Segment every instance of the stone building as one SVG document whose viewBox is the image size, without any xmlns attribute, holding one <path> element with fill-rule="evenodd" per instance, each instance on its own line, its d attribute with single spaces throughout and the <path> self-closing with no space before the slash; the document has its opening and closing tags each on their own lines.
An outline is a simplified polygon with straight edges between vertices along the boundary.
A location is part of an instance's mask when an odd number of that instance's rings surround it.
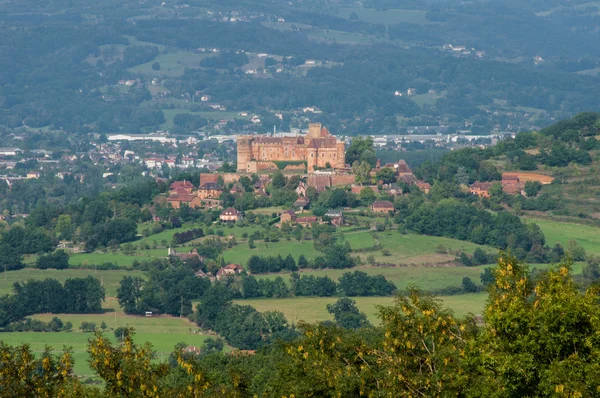
<svg viewBox="0 0 600 398">
<path fill-rule="evenodd" d="M 306 162 L 309 173 L 317 168 L 341 168 L 345 166 L 344 160 L 345 146 L 344 142 L 331 135 L 328 130 L 319 123 L 310 123 L 308 134 L 304 136 L 288 137 L 253 136 L 244 136 L 237 139 L 237 156 L 238 172 L 258 172 L 268 169 L 273 168 L 274 162 L 280 161 L 291 162 Z"/>
</svg>

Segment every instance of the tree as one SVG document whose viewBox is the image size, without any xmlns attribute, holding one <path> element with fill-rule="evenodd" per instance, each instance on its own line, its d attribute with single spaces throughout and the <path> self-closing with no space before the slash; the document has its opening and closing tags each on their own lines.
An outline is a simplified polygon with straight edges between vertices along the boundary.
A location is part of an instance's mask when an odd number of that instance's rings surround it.
<svg viewBox="0 0 600 398">
<path fill-rule="evenodd" d="M 495 279 L 493 269 L 489 267 L 485 267 L 484 271 L 480 276 L 480 280 L 483 285 L 487 287 L 495 282 Z"/>
<path fill-rule="evenodd" d="M 476 284 L 468 277 L 464 277 L 462 281 L 462 285 L 463 289 L 466 293 L 473 293 L 478 291 L 478 288 Z"/>
<path fill-rule="evenodd" d="M 586 261 L 586 263 L 583 267 L 582 272 L 583 277 L 589 282 L 592 283 L 600 280 L 600 257 L 594 256 L 589 256 Z"/>
<path fill-rule="evenodd" d="M 369 163 L 362 161 L 357 161 L 352 164 L 352 171 L 355 176 L 355 182 L 360 185 L 370 182 L 370 176 L 371 166 Z"/>
<path fill-rule="evenodd" d="M 352 165 L 356 162 L 361 160 L 361 157 L 365 151 L 373 152 L 373 139 L 369 137 L 364 138 L 360 137 L 354 137 L 350 145 L 346 150 L 345 159 L 345 163 Z M 370 166 L 375 168 L 375 162 Z"/>
<path fill-rule="evenodd" d="M 525 194 L 529 197 L 535 197 L 540 191 L 542 187 L 541 183 L 537 181 L 527 181 L 524 188 Z"/>
<path fill-rule="evenodd" d="M 58 218 L 55 229 L 57 237 L 62 240 L 71 240 L 74 230 L 72 220 L 70 215 L 66 214 L 61 214 Z"/>
<path fill-rule="evenodd" d="M 36 267 L 40 269 L 46 269 L 51 268 L 60 270 L 68 268 L 69 264 L 69 256 L 67 252 L 61 249 L 60 249 L 50 254 L 42 255 L 36 259 Z"/>
<path fill-rule="evenodd" d="M 369 187 L 363 187 L 360 192 L 359 194 L 359 198 L 362 204 L 362 205 L 367 206 L 371 205 L 376 199 L 376 196 L 374 190 Z"/>
<path fill-rule="evenodd" d="M 390 184 L 396 182 L 396 176 L 394 170 L 390 168 L 386 167 L 384 167 L 379 170 L 376 174 L 377 180 L 381 181 L 385 184 Z"/>
<path fill-rule="evenodd" d="M 455 181 L 458 185 L 465 185 L 469 183 L 469 176 L 465 167 L 462 166 L 458 167 L 458 168 L 454 177 Z"/>
<path fill-rule="evenodd" d="M 485 350 L 481 353 L 486 357 L 493 357 L 503 365 L 484 369 L 481 380 L 489 380 L 479 392 L 485 396 L 501 390 L 512 396 L 539 396 L 548 391 L 559 391 L 567 395 L 586 395 L 586 391 L 600 387 L 597 368 L 590 356 L 598 351 L 597 344 L 591 342 L 597 340 L 600 323 L 593 314 L 597 311 L 597 296 L 594 288 L 581 294 L 570 273 L 571 263 L 564 262 L 534 281 L 528 276 L 528 267 L 511 256 L 501 254 L 495 274 L 495 283 L 491 287 L 484 318 L 487 325 L 480 340 Z M 520 373 L 527 368 L 527 375 Z"/>
<path fill-rule="evenodd" d="M 573 261 L 584 261 L 586 258 L 586 252 L 585 248 L 581 246 L 574 240 L 569 240 L 567 246 L 567 251 Z"/>
<path fill-rule="evenodd" d="M 365 314 L 359 311 L 354 300 L 347 298 L 339 298 L 335 304 L 327 304 L 327 311 L 334 316 L 335 322 L 340 326 L 347 329 L 357 329 L 368 326 L 370 325 Z"/>
<path fill-rule="evenodd" d="M 279 189 L 284 188 L 286 184 L 286 179 L 283 173 L 279 170 L 273 174 L 272 177 L 272 181 L 271 183 L 274 188 Z"/>
<path fill-rule="evenodd" d="M 155 61 L 152 65 L 152 70 L 157 71 L 161 70 L 161 68 L 160 63 L 156 62 Z"/>
<path fill-rule="evenodd" d="M 46 347 L 42 353 L 33 353 L 28 345 L 11 347 L 2 342 L 0 346 L 0 354 L 3 366 L 0 367 L 0 390 L 3 396 L 10 397 L 74 397 L 83 396 L 83 388 L 72 376 L 74 362 L 72 352 L 65 348 L 60 356 L 54 356 L 50 347 Z"/>
</svg>

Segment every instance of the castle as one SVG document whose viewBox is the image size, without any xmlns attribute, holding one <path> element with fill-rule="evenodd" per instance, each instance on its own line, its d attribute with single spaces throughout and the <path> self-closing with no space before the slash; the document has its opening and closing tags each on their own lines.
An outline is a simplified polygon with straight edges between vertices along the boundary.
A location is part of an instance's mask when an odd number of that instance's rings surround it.
<svg viewBox="0 0 600 398">
<path fill-rule="evenodd" d="M 331 135 L 328 130 L 319 123 L 310 123 L 307 136 L 287 137 L 247 136 L 239 137 L 237 141 L 237 158 L 238 172 L 254 173 L 271 168 L 276 164 L 272 162 L 282 161 L 287 162 L 306 162 L 306 167 L 310 173 L 317 168 L 324 168 L 329 167 L 338 169 L 345 167 L 345 146 L 344 142 Z"/>
</svg>

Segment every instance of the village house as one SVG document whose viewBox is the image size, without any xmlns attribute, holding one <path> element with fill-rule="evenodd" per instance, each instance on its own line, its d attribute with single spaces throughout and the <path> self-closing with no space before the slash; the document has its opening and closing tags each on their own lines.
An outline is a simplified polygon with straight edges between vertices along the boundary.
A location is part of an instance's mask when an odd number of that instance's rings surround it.
<svg viewBox="0 0 600 398">
<path fill-rule="evenodd" d="M 215 199 L 207 198 L 206 199 L 202 199 L 201 202 L 202 206 L 209 209 L 219 209 L 221 208 L 221 204 L 219 199 Z"/>
<path fill-rule="evenodd" d="M 385 189 L 385 193 L 395 196 L 400 196 L 404 194 L 402 187 L 400 186 L 396 183 L 392 183 L 391 185 L 390 183 L 387 189 Z"/>
<path fill-rule="evenodd" d="M 504 173 L 502 176 L 502 185 L 503 191 L 509 194 L 514 194 L 518 193 L 522 191 L 524 187 L 524 183 L 522 183 L 518 175 L 514 174 Z"/>
<path fill-rule="evenodd" d="M 31 171 L 27 173 L 26 178 L 29 179 L 38 179 L 40 176 L 40 172 L 36 171 Z"/>
<path fill-rule="evenodd" d="M 213 279 L 212 278 L 211 276 L 210 276 L 201 269 L 199 269 L 195 274 L 196 277 L 205 278 Z"/>
<path fill-rule="evenodd" d="M 331 224 L 339 227 L 343 225 L 344 224 L 343 211 L 341 210 L 329 210 L 325 215 L 325 216 L 330 218 L 330 220 Z"/>
<path fill-rule="evenodd" d="M 192 193 L 192 191 L 194 187 L 192 183 L 188 181 L 184 180 L 185 181 L 174 181 L 174 182 L 170 184 L 170 190 L 174 191 L 180 188 L 188 192 L 188 193 Z"/>
<path fill-rule="evenodd" d="M 206 182 L 200 186 L 197 192 L 197 196 L 202 200 L 207 199 L 214 199 L 219 198 L 222 193 L 223 193 L 223 189 L 219 187 L 216 182 Z"/>
<path fill-rule="evenodd" d="M 400 177 L 402 176 L 413 175 L 413 172 L 405 161 L 401 159 L 396 163 L 388 163 L 383 166 L 383 168 L 389 168 L 393 169 L 396 176 Z"/>
<path fill-rule="evenodd" d="M 283 212 L 280 217 L 280 221 L 282 224 L 287 222 L 288 223 L 293 223 L 296 221 L 297 217 L 294 211 L 292 210 L 287 210 Z"/>
<path fill-rule="evenodd" d="M 230 264 L 226 266 L 221 268 L 217 271 L 216 278 L 220 280 L 221 279 L 231 275 L 237 275 L 241 274 L 244 270 L 239 264 Z"/>
<path fill-rule="evenodd" d="M 299 209 L 302 213 L 306 207 L 307 208 L 310 202 L 308 198 L 306 197 L 300 197 L 294 202 L 293 206 Z"/>
<path fill-rule="evenodd" d="M 377 186 L 369 186 L 353 185 L 351 188 L 351 192 L 357 195 L 359 195 L 361 191 L 365 188 L 367 188 L 371 189 L 374 193 L 374 194 L 379 195 L 379 190 Z"/>
<path fill-rule="evenodd" d="M 429 183 L 421 181 L 417 181 L 415 184 L 423 193 L 428 194 L 430 190 L 431 186 Z"/>
<path fill-rule="evenodd" d="M 315 216 L 307 216 L 305 217 L 298 217 L 296 220 L 296 224 L 300 225 L 304 227 L 311 227 L 313 223 L 318 222 L 318 218 Z"/>
<path fill-rule="evenodd" d="M 173 208 L 178 209 L 185 205 L 191 208 L 197 208 L 202 205 L 201 200 L 199 197 L 189 192 L 184 188 L 177 188 L 169 194 L 167 201 Z"/>
<path fill-rule="evenodd" d="M 183 157 L 185 158 L 182 158 L 181 164 L 186 167 L 194 167 L 196 162 L 196 159 L 188 157 Z"/>
<path fill-rule="evenodd" d="M 302 181 L 301 181 L 295 191 L 299 197 L 306 197 L 307 195 L 306 196 L 307 185 Z"/>
<path fill-rule="evenodd" d="M 236 182 L 231 188 L 229 192 L 230 194 L 235 195 L 241 195 L 245 193 L 246 192 L 243 186 L 238 182 Z"/>
<path fill-rule="evenodd" d="M 149 168 L 161 168 L 164 162 L 164 159 L 160 158 L 148 158 L 144 159 L 144 164 Z"/>
<path fill-rule="evenodd" d="M 205 258 L 199 254 L 196 248 L 192 249 L 190 252 L 186 253 L 178 253 L 176 250 L 169 247 L 168 250 L 168 257 L 176 257 L 182 260 L 183 262 L 192 261 L 204 262 Z"/>
<path fill-rule="evenodd" d="M 491 196 L 490 195 L 489 191 L 493 184 L 492 182 L 482 182 L 476 181 L 468 188 L 471 193 L 476 195 L 480 197 L 488 198 Z"/>
<path fill-rule="evenodd" d="M 230 221 L 234 221 L 234 222 L 238 221 L 242 219 L 242 215 L 239 211 L 232 207 L 230 207 L 226 209 L 220 214 L 220 220 L 229 222 Z"/>
<path fill-rule="evenodd" d="M 388 201 L 375 201 L 371 206 L 371 210 L 375 213 L 385 213 L 394 212 L 394 204 Z"/>
</svg>

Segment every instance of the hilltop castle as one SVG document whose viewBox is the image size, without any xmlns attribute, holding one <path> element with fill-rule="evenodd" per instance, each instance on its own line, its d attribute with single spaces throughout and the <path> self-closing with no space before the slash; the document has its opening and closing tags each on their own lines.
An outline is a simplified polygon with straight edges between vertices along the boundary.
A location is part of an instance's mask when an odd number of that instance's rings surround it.
<svg viewBox="0 0 600 398">
<path fill-rule="evenodd" d="M 310 123 L 307 136 L 287 137 L 247 136 L 239 137 L 237 141 L 237 160 L 238 172 L 254 173 L 272 167 L 273 163 L 278 161 L 293 162 L 306 162 L 308 172 L 314 171 L 316 167 L 321 168 L 329 167 L 334 168 L 344 168 L 345 145 L 343 141 L 337 140 L 335 136 L 331 135 L 328 130 L 319 123 Z"/>
</svg>

